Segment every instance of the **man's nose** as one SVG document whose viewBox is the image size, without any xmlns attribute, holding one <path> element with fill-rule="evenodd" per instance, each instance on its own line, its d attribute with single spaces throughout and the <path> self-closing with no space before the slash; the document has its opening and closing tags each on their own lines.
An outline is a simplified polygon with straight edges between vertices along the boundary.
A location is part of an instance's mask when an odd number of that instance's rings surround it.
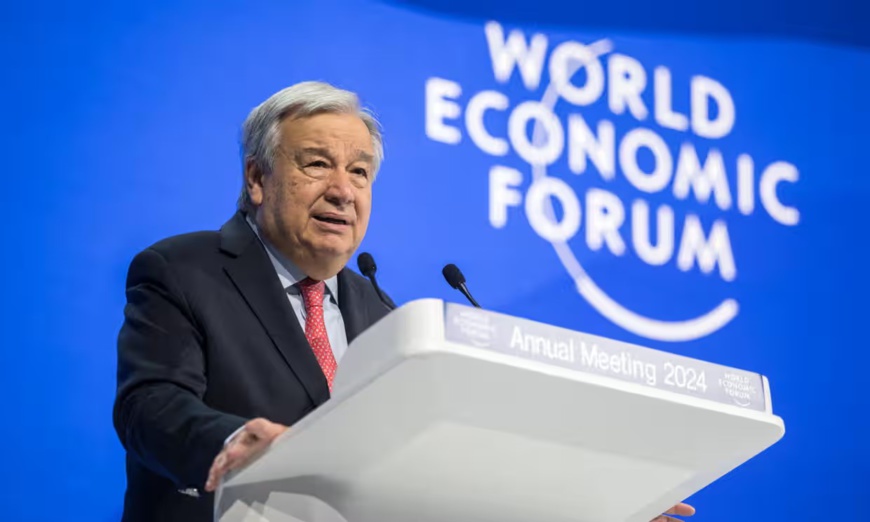
<svg viewBox="0 0 870 522">
<path fill-rule="evenodd" d="M 344 169 L 337 169 L 330 178 L 329 184 L 326 191 L 325 196 L 327 200 L 334 204 L 341 206 L 347 205 L 353 203 L 354 199 L 354 193 L 351 178 L 352 174 Z"/>
</svg>

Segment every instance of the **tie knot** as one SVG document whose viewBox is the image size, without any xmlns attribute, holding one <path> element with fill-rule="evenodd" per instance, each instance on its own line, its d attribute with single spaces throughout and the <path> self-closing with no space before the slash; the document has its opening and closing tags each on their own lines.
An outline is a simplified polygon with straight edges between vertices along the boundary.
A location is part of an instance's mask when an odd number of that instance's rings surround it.
<svg viewBox="0 0 870 522">
<path fill-rule="evenodd" d="M 307 277 L 299 283 L 301 292 L 305 303 L 306 309 L 310 309 L 312 307 L 322 307 L 325 289 L 325 281 L 317 281 Z"/>
</svg>

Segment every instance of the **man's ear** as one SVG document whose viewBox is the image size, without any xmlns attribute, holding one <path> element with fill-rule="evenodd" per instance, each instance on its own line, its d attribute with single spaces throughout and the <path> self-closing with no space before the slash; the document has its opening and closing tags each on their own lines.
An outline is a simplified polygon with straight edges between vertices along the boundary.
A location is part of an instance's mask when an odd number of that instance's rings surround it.
<svg viewBox="0 0 870 522">
<path fill-rule="evenodd" d="M 244 175 L 245 186 L 250 202 L 255 206 L 259 206 L 262 204 L 264 195 L 263 180 L 264 175 L 261 168 L 253 158 L 246 159 Z"/>
</svg>

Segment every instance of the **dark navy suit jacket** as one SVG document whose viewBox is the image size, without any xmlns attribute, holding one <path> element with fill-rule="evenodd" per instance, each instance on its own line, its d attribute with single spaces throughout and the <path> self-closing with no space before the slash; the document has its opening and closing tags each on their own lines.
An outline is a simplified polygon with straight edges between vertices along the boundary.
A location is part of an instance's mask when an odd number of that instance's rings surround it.
<svg viewBox="0 0 870 522">
<path fill-rule="evenodd" d="M 202 489 L 211 464 L 227 436 L 251 418 L 262 417 L 290 426 L 329 398 L 328 385 L 263 246 L 239 212 L 217 232 L 200 232 L 168 238 L 139 253 L 131 264 L 127 278 L 125 320 L 118 338 L 118 386 L 113 415 L 115 429 L 126 451 L 127 483 L 123 520 L 127 522 L 203 522 L 213 520 L 213 496 Z M 338 274 L 338 300 L 349 342 L 389 312 L 366 279 L 346 268 Z M 178 492 L 188 488 L 199 488 L 200 498 Z"/>
</svg>

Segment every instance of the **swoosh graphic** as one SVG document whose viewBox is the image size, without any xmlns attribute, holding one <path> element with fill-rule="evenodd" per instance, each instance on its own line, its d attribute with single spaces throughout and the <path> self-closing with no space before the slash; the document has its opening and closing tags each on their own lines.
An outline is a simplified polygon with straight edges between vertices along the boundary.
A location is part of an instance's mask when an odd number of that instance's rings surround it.
<svg viewBox="0 0 870 522">
<path fill-rule="evenodd" d="M 639 314 L 625 307 L 613 299 L 594 282 L 579 262 L 570 247 L 564 242 L 550 242 L 554 249 L 561 263 L 574 280 L 578 293 L 600 313 L 612 322 L 630 332 L 655 340 L 672 342 L 694 340 L 710 334 L 722 328 L 736 316 L 739 310 L 739 304 L 733 299 L 725 299 L 713 309 L 702 315 L 691 319 L 679 321 L 666 321 L 649 318 Z M 551 81 L 542 97 L 541 104 L 553 111 L 559 98 L 559 93 Z M 611 40 L 601 39 L 587 46 L 595 58 L 611 51 L 613 46 Z M 541 144 L 544 137 L 544 130 L 537 120 L 533 129 L 532 140 L 533 144 Z M 531 165 L 533 179 L 537 180 L 547 176 L 546 167 L 542 165 Z M 556 220 L 551 200 L 547 199 L 545 206 L 545 211 L 550 219 Z M 583 62 L 577 62 L 567 76 L 569 78 L 582 66 Z"/>
</svg>

